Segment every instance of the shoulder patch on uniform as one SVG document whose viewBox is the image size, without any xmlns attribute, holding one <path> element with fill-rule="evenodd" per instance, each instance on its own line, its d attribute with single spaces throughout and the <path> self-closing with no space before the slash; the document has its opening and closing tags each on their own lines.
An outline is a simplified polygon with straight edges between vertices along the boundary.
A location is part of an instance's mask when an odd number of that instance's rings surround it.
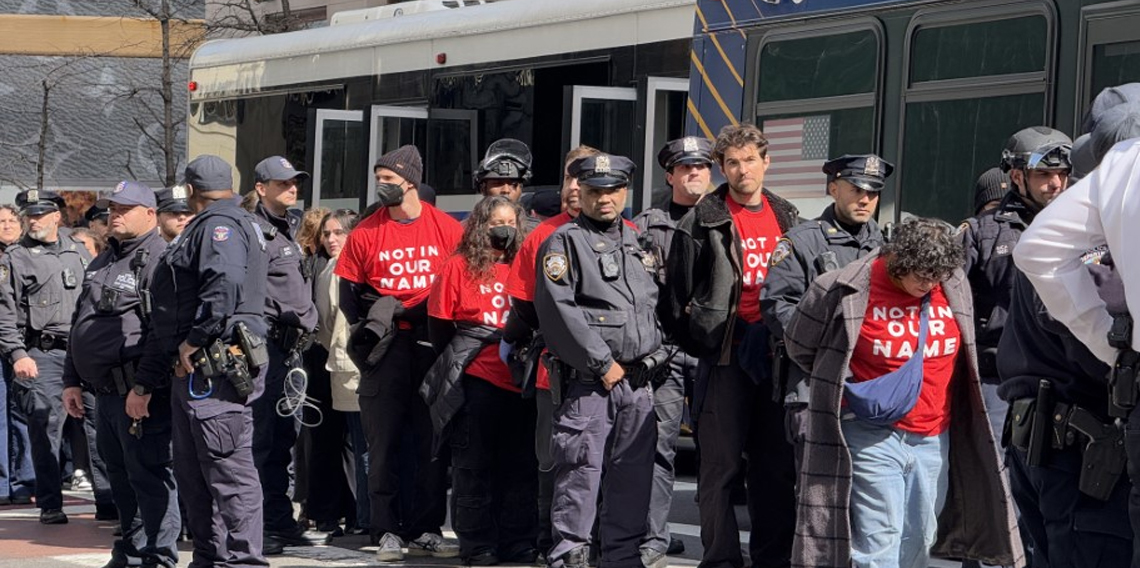
<svg viewBox="0 0 1140 568">
<path fill-rule="evenodd" d="M 9 267 L 5 265 L 0 265 L 0 280 L 6 281 L 9 277 L 10 273 Z"/>
<path fill-rule="evenodd" d="M 216 242 L 223 242 L 229 240 L 233 229 L 227 226 L 221 225 L 214 228 L 212 235 L 212 240 Z"/>
<path fill-rule="evenodd" d="M 561 253 L 548 253 L 543 260 L 543 270 L 548 279 L 552 281 L 557 281 L 561 280 L 568 270 L 568 260 L 565 254 Z"/>
<path fill-rule="evenodd" d="M 789 256 L 793 251 L 793 245 L 790 239 L 786 238 L 780 238 L 777 244 L 771 255 L 769 267 L 778 265 L 783 260 Z"/>
</svg>

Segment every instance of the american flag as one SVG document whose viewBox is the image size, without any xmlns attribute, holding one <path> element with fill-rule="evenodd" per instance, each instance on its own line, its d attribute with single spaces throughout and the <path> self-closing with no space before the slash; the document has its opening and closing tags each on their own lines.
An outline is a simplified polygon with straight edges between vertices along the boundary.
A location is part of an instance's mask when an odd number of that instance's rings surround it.
<svg viewBox="0 0 1140 568">
<path fill-rule="evenodd" d="M 768 152 L 771 157 L 771 164 L 765 176 L 764 185 L 785 197 L 818 196 L 824 189 L 827 177 L 820 169 L 829 157 L 830 115 L 821 115 L 795 118 L 770 120 L 763 123 L 762 129 L 769 142 Z"/>
</svg>

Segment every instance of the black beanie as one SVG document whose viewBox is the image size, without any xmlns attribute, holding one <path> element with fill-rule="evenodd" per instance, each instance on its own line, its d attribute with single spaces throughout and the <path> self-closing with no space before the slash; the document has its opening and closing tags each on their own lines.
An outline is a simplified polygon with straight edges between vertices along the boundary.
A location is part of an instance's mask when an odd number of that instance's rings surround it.
<svg viewBox="0 0 1140 568">
<path fill-rule="evenodd" d="M 412 145 L 405 145 L 378 158 L 373 169 L 381 167 L 391 170 L 418 188 L 421 184 L 423 167 L 421 156 L 417 148 Z"/>
<path fill-rule="evenodd" d="M 982 174 L 978 179 L 976 183 L 976 189 L 974 203 L 975 214 L 978 214 L 984 205 L 990 201 L 999 200 L 1009 191 L 1012 186 L 1008 174 L 1002 172 L 1000 168 L 994 166 Z"/>
</svg>

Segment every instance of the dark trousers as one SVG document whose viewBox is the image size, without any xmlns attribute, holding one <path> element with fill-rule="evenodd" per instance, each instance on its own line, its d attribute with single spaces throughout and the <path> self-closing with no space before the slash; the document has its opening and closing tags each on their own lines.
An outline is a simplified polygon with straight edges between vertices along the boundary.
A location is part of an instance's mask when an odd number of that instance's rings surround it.
<svg viewBox="0 0 1140 568">
<path fill-rule="evenodd" d="M 553 547 L 551 519 L 551 511 L 554 487 L 554 464 L 552 450 L 553 401 L 549 390 L 536 388 L 535 395 L 536 418 L 535 425 L 535 452 L 537 460 L 538 482 L 537 489 L 538 531 L 536 542 L 537 549 L 544 553 Z"/>
<path fill-rule="evenodd" d="M 252 405 L 253 419 L 253 458 L 259 474 L 264 504 L 264 529 L 268 532 L 292 533 L 298 530 L 289 493 L 291 479 L 289 468 L 293 461 L 292 450 L 297 438 L 299 424 L 293 416 L 279 416 L 277 406 L 285 391 L 286 376 L 290 370 L 286 365 L 286 354 L 270 342 L 269 347 L 269 366 L 266 374 L 265 391 Z"/>
<path fill-rule="evenodd" d="M 172 428 L 174 469 L 180 495 L 185 506 L 188 526 L 193 538 L 193 553 L 192 568 L 262 566 L 269 565 L 262 555 L 263 533 L 262 493 L 252 454 L 253 422 L 252 411 L 247 407 L 216 413 L 216 406 L 209 412 L 203 412 L 188 400 L 186 379 L 173 379 Z"/>
<path fill-rule="evenodd" d="M 462 378 L 465 400 L 464 406 L 454 418 L 450 439 L 452 466 L 452 525 L 459 538 L 461 556 L 465 558 L 484 552 L 494 552 L 504 559 L 511 558 L 525 550 L 533 550 L 537 533 L 537 513 L 534 505 L 537 494 L 537 464 L 533 450 L 535 413 L 534 405 L 517 394 L 497 387 L 485 380 L 465 374 Z"/>
<path fill-rule="evenodd" d="M 648 519 L 648 530 L 640 547 L 662 553 L 667 551 L 671 539 L 667 521 L 670 513 L 675 477 L 674 461 L 684 408 L 685 383 L 687 378 L 695 377 L 697 360 L 679 351 L 670 362 L 668 373 L 664 382 L 654 389 L 653 402 L 657 428 L 657 443 L 654 461 L 653 482 Z"/>
<path fill-rule="evenodd" d="M 1131 484 L 1128 501 L 1128 509 L 1133 533 L 1132 542 L 1133 547 L 1131 564 L 1132 568 L 1140 568 L 1140 405 L 1131 412 L 1125 427 L 1125 447 L 1128 460 L 1128 473 Z"/>
<path fill-rule="evenodd" d="M 437 356 L 430 347 L 417 343 L 410 332 L 400 331 L 394 338 L 387 353 L 375 368 L 369 370 L 361 381 L 376 381 L 376 395 L 360 395 L 361 416 L 369 451 L 369 489 L 371 508 L 371 534 L 377 538 L 388 532 L 406 539 L 414 539 L 426 532 L 439 534 L 446 517 L 446 459 L 432 459 L 433 430 L 428 409 L 418 391 L 425 375 Z M 401 507 L 401 465 L 399 457 L 404 433 L 414 435 L 415 449 L 412 506 Z"/>
<path fill-rule="evenodd" d="M 555 490 L 551 517 L 554 534 L 554 545 L 549 554 L 552 568 L 562 568 L 565 553 L 590 544 L 594 523 L 598 520 L 601 549 L 600 568 L 641 568 L 639 545 L 645 534 L 651 489 L 652 474 L 657 432 L 652 407 L 652 394 L 647 386 L 633 391 L 627 381 L 622 381 L 608 391 L 598 382 L 589 384 L 570 381 L 562 404 L 556 409 L 554 417 L 553 452 L 555 467 Z"/>
<path fill-rule="evenodd" d="M 1028 467 L 1023 451 L 1010 447 L 1006 454 L 1012 493 L 1020 511 L 1020 524 L 1031 536 L 1033 543 L 1031 565 L 1052 568 L 1112 568 L 1129 566 L 1133 557 L 1131 528 L 1129 524 L 1128 497 L 1132 485 L 1123 475 L 1109 500 L 1103 503 L 1081 493 L 1078 488 L 1082 457 L 1076 446 L 1060 450 L 1052 450 L 1044 466 Z"/>
<path fill-rule="evenodd" d="M 59 458 L 65 414 L 62 403 L 63 384 L 62 379 L 65 350 L 42 351 L 38 349 L 29 349 L 29 356 L 36 362 L 39 376 L 31 381 L 16 380 L 13 385 L 13 391 L 20 407 L 27 419 L 32 461 L 36 477 L 36 504 L 42 510 L 62 508 L 62 475 Z M 96 414 L 94 394 L 84 391 L 83 402 L 85 409 L 84 426 L 89 429 L 87 441 L 90 446 L 92 479 L 97 506 L 108 507 L 114 505 L 105 467 L 94 446 L 96 438 L 94 424 Z"/>
<path fill-rule="evenodd" d="M 749 551 L 752 566 L 756 568 L 776 568 L 789 566 L 795 523 L 794 471 L 794 449 L 785 436 L 784 404 L 773 401 L 770 386 L 758 386 L 739 368 L 734 357 L 731 366 L 712 366 L 707 378 L 696 431 L 700 449 L 699 482 L 698 489 L 701 536 L 704 552 L 701 568 L 743 567 L 738 525 L 732 501 L 733 483 L 743 470 L 746 480 L 748 509 L 752 524 Z"/>
<path fill-rule="evenodd" d="M 97 406 L 97 447 L 106 465 L 112 493 L 119 512 L 123 537 L 114 546 L 116 554 L 143 558 L 172 568 L 178 564 L 177 539 L 182 525 L 173 471 L 171 408 L 168 390 L 153 393 L 149 406 L 150 416 L 141 422 L 142 438 L 129 433 L 133 420 L 125 413 L 125 398 L 116 394 L 99 395 Z"/>
<path fill-rule="evenodd" d="M 306 355 L 308 375 L 308 394 L 320 412 L 310 408 L 305 408 L 306 424 L 315 424 L 319 416 L 320 423 L 303 429 L 302 436 L 308 439 L 308 452 L 305 463 L 299 465 L 307 470 L 309 483 L 305 504 L 307 517 L 317 522 L 336 522 L 342 517 L 347 519 L 351 524 L 355 522 L 355 505 L 345 472 L 346 459 L 349 451 L 347 440 L 347 427 L 344 414 L 333 409 L 330 376 L 326 368 L 328 353 L 322 346 L 314 345 Z"/>
<path fill-rule="evenodd" d="M 356 512 L 356 528 L 370 529 L 371 519 L 370 503 L 368 491 L 368 475 L 369 469 L 367 441 L 361 421 L 361 415 L 359 411 L 343 413 L 345 419 L 347 431 L 352 448 L 353 459 L 350 478 L 353 482 L 352 489 L 354 496 Z"/>
<path fill-rule="evenodd" d="M 7 482 L 10 497 L 30 497 L 34 495 L 36 487 L 36 477 L 31 452 L 31 444 L 27 416 L 24 412 L 19 397 L 19 390 L 14 383 L 15 377 L 12 367 L 6 360 L 0 363 L 7 391 L 5 401 L 8 419 L 8 452 L 2 457 L 8 459 Z"/>
</svg>

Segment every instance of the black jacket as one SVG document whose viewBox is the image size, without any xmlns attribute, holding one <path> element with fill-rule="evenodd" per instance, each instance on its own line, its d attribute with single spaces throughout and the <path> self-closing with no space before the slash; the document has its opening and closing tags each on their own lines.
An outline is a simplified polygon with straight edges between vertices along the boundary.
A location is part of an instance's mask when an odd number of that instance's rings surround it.
<svg viewBox="0 0 1140 568">
<path fill-rule="evenodd" d="M 502 331 L 496 327 L 457 322 L 455 334 L 425 376 L 419 390 L 420 395 L 428 406 L 434 432 L 433 455 L 437 455 L 438 451 L 446 437 L 446 429 L 454 417 L 462 408 L 465 403 L 465 397 L 461 379 L 467 367 L 486 345 L 493 343 L 497 344 L 502 338 Z"/>
<path fill-rule="evenodd" d="M 671 243 L 666 281 L 667 309 L 660 310 L 665 329 L 686 352 L 697 357 L 718 356 L 719 364 L 727 364 L 730 359 L 733 328 L 742 287 L 742 248 L 739 232 L 735 229 L 726 200 L 730 198 L 727 184 L 723 184 L 714 192 L 704 197 L 678 224 Z M 799 223 L 798 211 L 791 203 L 764 189 L 764 193 L 775 215 L 782 234 Z"/>
</svg>

